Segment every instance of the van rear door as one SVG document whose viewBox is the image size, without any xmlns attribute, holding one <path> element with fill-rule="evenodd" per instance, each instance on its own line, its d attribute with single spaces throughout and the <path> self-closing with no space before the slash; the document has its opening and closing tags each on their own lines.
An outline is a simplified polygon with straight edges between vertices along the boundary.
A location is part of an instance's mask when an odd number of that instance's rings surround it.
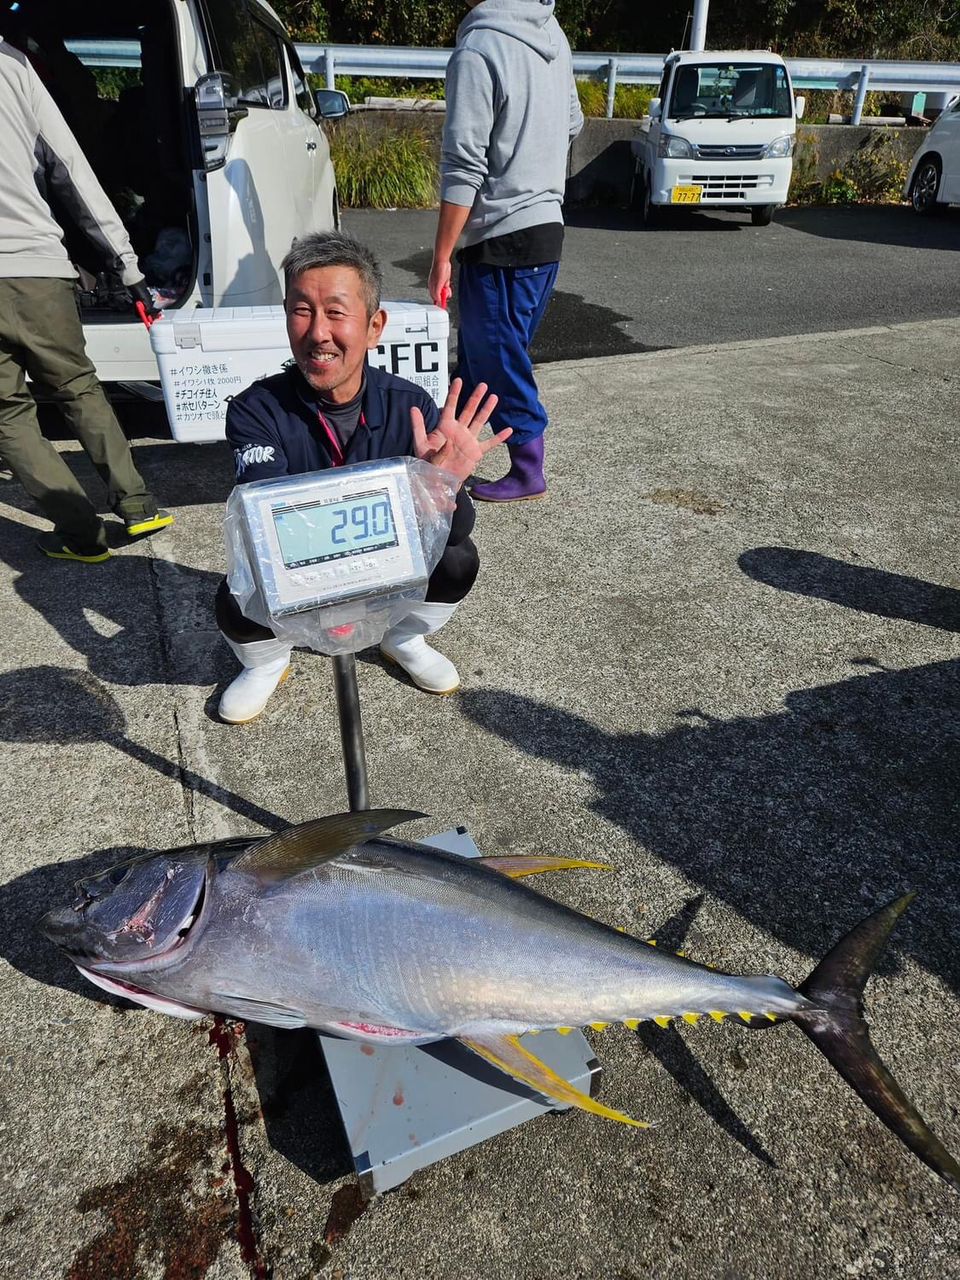
<svg viewBox="0 0 960 1280">
<path fill-rule="evenodd" d="M 279 264 L 297 235 L 302 233 L 303 189 L 312 193 L 316 186 L 314 156 L 303 144 L 299 110 L 293 98 L 280 27 L 269 10 L 249 0 L 204 0 L 213 65 L 222 73 L 231 128 L 223 162 L 206 173 L 212 272 L 210 305 L 274 305 L 283 301 Z"/>
</svg>

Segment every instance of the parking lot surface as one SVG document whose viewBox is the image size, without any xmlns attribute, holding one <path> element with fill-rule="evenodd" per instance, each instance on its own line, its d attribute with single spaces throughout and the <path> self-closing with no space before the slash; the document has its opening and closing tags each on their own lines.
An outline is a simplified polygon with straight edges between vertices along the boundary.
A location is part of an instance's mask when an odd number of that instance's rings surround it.
<svg viewBox="0 0 960 1280">
<path fill-rule="evenodd" d="M 877 1047 L 945 1143 L 960 1151 L 960 893 L 956 871 L 960 758 L 960 596 L 956 464 L 958 319 L 549 363 L 539 373 L 549 413 L 547 501 L 479 510 L 480 581 L 439 643 L 464 676 L 459 696 L 430 700 L 366 652 L 358 661 L 373 802 L 428 811 L 412 836 L 464 823 L 483 850 L 587 855 L 613 863 L 613 873 L 544 876 L 538 888 L 591 915 L 719 966 L 801 980 L 834 941 L 865 914 L 908 887 L 919 892 L 866 994 Z M 357 1198 L 333 1101 L 311 1035 L 251 1028 L 233 1037 L 119 1004 L 81 980 L 34 928 L 83 871 L 137 851 L 274 828 L 346 807 L 329 660 L 305 652 L 261 719 L 239 730 L 215 720 L 216 695 L 235 667 L 215 628 L 211 599 L 224 566 L 220 524 L 232 477 L 227 448 L 139 438 L 134 456 L 177 523 L 99 567 L 46 562 L 32 545 L 40 523 L 16 483 L 0 481 L 0 598 L 6 622 L 0 681 L 3 858 L 0 878 L 4 1275 L 53 1278 L 308 1277 L 593 1277 L 748 1280 L 957 1275 L 960 1200 L 887 1133 L 793 1027 L 758 1034 L 732 1025 L 588 1032 L 605 1069 L 602 1100 L 657 1124 L 641 1133 L 582 1114 L 546 1117 L 440 1164 L 366 1207 Z M 60 446 L 95 493 L 97 482 L 78 449 Z"/>
</svg>

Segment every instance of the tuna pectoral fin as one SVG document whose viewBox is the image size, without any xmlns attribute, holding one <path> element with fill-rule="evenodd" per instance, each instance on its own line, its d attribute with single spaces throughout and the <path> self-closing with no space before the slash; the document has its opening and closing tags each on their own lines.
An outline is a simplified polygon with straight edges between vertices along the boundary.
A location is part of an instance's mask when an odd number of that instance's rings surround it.
<svg viewBox="0 0 960 1280">
<path fill-rule="evenodd" d="M 265 883 L 286 879 L 332 859 L 355 845 L 400 823 L 427 816 L 419 812 L 397 809 L 372 809 L 328 816 L 290 827 L 253 845 L 230 864 L 231 869 L 255 875 Z"/>
<path fill-rule="evenodd" d="M 212 1006 L 219 1012 L 246 1021 L 259 1023 L 283 1029 L 297 1029 L 307 1025 L 304 1011 L 233 994 L 214 992 L 210 998 Z"/>
<path fill-rule="evenodd" d="M 481 865 L 512 878 L 519 878 L 540 873 L 560 870 L 585 869 L 612 870 L 608 864 L 571 858 L 529 855 L 484 856 L 476 860 Z"/>
<path fill-rule="evenodd" d="M 928 1127 L 873 1048 L 861 1005 L 863 987 L 894 925 L 914 897 L 912 893 L 894 901 L 865 919 L 839 942 L 798 990 L 815 1004 L 816 1008 L 793 1015 L 795 1022 L 882 1121 L 932 1170 L 956 1189 L 960 1191 L 960 1165 Z"/>
<path fill-rule="evenodd" d="M 464 1036 L 458 1037 L 465 1046 L 515 1079 L 531 1087 L 549 1099 L 639 1128 L 649 1128 L 649 1125 L 603 1105 L 580 1091 L 527 1050 L 515 1035 L 489 1035 L 485 1036 Z"/>
</svg>

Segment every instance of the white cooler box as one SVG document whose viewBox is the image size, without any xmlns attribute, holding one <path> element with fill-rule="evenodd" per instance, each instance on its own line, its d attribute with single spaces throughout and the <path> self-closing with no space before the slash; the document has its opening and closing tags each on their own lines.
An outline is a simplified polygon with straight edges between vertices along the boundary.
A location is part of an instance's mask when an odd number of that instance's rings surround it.
<svg viewBox="0 0 960 1280">
<path fill-rule="evenodd" d="M 150 338 L 159 367 L 164 400 L 173 436 L 179 442 L 206 442 L 224 439 L 226 407 L 229 399 L 259 379 L 277 373 L 292 357 L 287 340 L 283 307 L 226 307 L 180 312 L 173 309 L 150 327 Z M 388 318 L 379 346 L 368 353 L 370 363 L 424 387 L 441 406 L 447 394 L 449 319 L 447 312 L 435 306 L 412 302 L 382 302 Z"/>
</svg>

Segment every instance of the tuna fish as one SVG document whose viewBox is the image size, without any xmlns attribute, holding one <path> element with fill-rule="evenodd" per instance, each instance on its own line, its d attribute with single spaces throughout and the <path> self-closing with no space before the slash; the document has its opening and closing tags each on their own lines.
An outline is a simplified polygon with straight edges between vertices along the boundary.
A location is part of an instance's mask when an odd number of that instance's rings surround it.
<svg viewBox="0 0 960 1280">
<path fill-rule="evenodd" d="M 778 977 L 730 975 L 664 951 L 550 900 L 518 881 L 536 872 L 603 865 L 575 859 L 530 856 L 463 859 L 428 846 L 383 837 L 390 826 L 422 815 L 403 810 L 371 810 L 322 818 L 262 839 L 239 838 L 140 857 L 78 883 L 74 904 L 47 914 L 40 926 L 92 983 L 153 1009 L 191 1019 L 215 1012 L 284 1028 L 308 1027 L 378 1044 L 420 1044 L 452 1036 L 506 1073 L 551 1099 L 642 1128 L 640 1122 L 583 1094 L 550 1070 L 518 1037 L 528 1032 L 615 1023 L 732 1018 L 753 1026 L 792 1021 L 809 1037 L 860 1096 L 920 1159 L 960 1191 L 960 1166 L 928 1127 L 873 1050 L 861 1006 L 862 990 L 887 937 L 913 895 L 892 902 L 853 928 L 797 990 Z"/>
</svg>

